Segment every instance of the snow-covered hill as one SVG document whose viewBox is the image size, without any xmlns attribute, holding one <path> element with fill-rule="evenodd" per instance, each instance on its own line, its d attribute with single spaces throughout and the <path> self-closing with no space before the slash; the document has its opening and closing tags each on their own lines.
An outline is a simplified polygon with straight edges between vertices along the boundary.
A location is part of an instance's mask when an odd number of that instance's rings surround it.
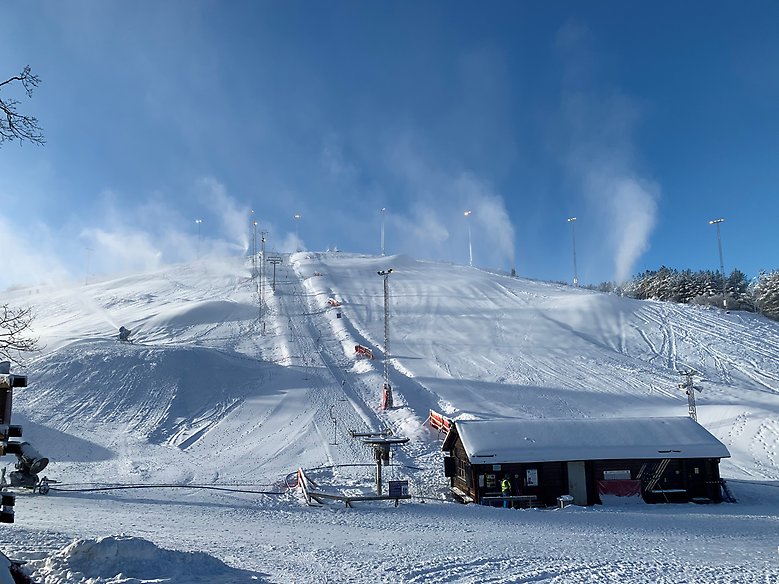
<svg viewBox="0 0 779 584">
<path fill-rule="evenodd" d="M 206 551 L 237 571 L 199 574 L 206 581 L 246 581 L 253 576 L 271 581 L 625 581 L 773 581 L 779 577 L 776 534 L 779 523 L 779 403 L 779 325 L 755 315 L 655 302 L 642 302 L 455 265 L 414 261 L 408 257 L 358 256 L 340 253 L 301 253 L 284 256 L 272 291 L 270 266 L 262 286 L 242 259 L 204 262 L 80 285 L 31 288 L 5 293 L 5 302 L 36 307 L 35 327 L 45 348 L 28 363 L 29 388 L 15 391 L 14 422 L 25 426 L 25 438 L 53 461 L 44 474 L 63 482 L 50 496 L 19 497 L 16 525 L 3 527 L 7 553 L 26 558 L 46 582 L 80 581 L 59 563 L 43 560 L 74 539 L 125 534 L 180 551 Z M 457 419 L 500 416 L 536 418 L 687 415 L 687 397 L 678 387 L 681 371 L 697 370 L 699 421 L 728 446 L 732 456 L 721 468 L 742 502 L 737 505 L 578 509 L 559 511 L 504 511 L 442 502 L 445 489 L 438 436 L 423 424 L 431 408 Z M 415 499 L 398 509 L 370 503 L 358 509 L 307 509 L 283 480 L 296 469 L 371 463 L 370 453 L 347 432 L 388 428 L 412 440 L 397 456 L 392 472 L 409 479 Z M 380 410 L 384 341 L 383 279 L 376 272 L 390 268 L 390 374 L 397 408 Z M 325 475 L 330 482 L 353 488 L 370 481 L 370 468 L 341 466 Z M 76 483 L 123 484 L 153 488 L 74 492 Z M 124 582 L 98 562 L 94 581 Z M 119 325 L 133 330 L 132 344 L 117 341 Z M 377 359 L 357 358 L 354 345 L 370 347 Z M 188 488 L 184 485 L 248 490 L 253 494 Z M 195 582 L 195 576 L 178 571 L 168 581 Z"/>
</svg>

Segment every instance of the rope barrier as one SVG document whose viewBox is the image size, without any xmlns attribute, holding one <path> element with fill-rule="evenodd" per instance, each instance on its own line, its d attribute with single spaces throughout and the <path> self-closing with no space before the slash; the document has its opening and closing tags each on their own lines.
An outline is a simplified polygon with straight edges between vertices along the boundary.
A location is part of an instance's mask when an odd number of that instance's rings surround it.
<svg viewBox="0 0 779 584">
<path fill-rule="evenodd" d="M 146 485 L 140 484 L 106 485 L 87 488 L 62 488 L 69 486 L 66 484 L 57 487 L 51 486 L 50 491 L 71 492 L 92 492 L 122 490 L 170 488 L 179 488 L 201 490 L 210 490 L 227 492 L 256 494 L 281 496 L 286 494 L 286 492 L 272 491 L 263 491 L 235 488 L 228 486 L 181 484 L 152 484 Z M 86 484 L 84 483 L 74 483 L 71 485 Z"/>
<path fill-rule="evenodd" d="M 739 483 L 757 485 L 766 486 L 768 487 L 779 488 L 779 483 L 760 480 L 756 480 L 738 479 L 728 478 L 730 479 L 722 479 L 732 483 L 732 482 Z"/>
</svg>

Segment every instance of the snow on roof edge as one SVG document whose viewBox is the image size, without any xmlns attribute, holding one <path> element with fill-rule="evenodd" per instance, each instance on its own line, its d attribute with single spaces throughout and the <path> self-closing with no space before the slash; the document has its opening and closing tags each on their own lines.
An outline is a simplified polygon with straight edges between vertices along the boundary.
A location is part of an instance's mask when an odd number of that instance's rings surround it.
<svg viewBox="0 0 779 584">
<path fill-rule="evenodd" d="M 487 464 L 494 463 L 587 460 L 710 458 L 729 458 L 730 454 L 726 446 L 699 424 L 688 417 L 652 418 L 624 418 L 472 420 L 455 421 L 454 431 L 460 438 L 470 462 Z M 451 440 L 445 440 L 443 449 L 452 449 Z"/>
</svg>

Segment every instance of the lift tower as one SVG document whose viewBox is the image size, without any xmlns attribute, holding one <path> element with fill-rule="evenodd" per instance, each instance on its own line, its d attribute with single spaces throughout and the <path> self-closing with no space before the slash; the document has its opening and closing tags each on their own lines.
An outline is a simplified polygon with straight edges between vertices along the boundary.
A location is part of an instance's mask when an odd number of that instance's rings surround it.
<svg viewBox="0 0 779 584">
<path fill-rule="evenodd" d="M 692 370 L 687 370 L 689 371 L 679 373 L 685 378 L 683 382 L 679 384 L 679 388 L 685 390 L 688 398 L 688 411 L 691 418 L 697 422 L 697 414 L 695 396 L 695 391 L 700 391 L 699 387 L 694 386 L 694 381 L 693 377 L 698 373 Z"/>
</svg>

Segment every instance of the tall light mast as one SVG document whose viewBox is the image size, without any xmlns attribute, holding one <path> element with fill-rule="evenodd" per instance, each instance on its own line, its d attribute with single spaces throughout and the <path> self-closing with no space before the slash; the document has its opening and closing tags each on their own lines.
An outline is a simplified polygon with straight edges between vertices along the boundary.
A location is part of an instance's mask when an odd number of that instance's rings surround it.
<svg viewBox="0 0 779 584">
<path fill-rule="evenodd" d="M 472 242 L 471 235 L 471 227 L 469 218 L 473 212 L 469 210 L 464 211 L 464 216 L 466 220 L 468 237 L 469 261 L 469 266 L 473 266 Z"/>
<path fill-rule="evenodd" d="M 380 208 L 381 216 L 381 255 L 384 256 L 385 254 L 385 220 L 386 208 Z"/>
<path fill-rule="evenodd" d="M 393 407 L 393 401 L 392 388 L 389 379 L 390 338 L 389 327 L 389 286 L 388 281 L 389 275 L 394 271 L 391 269 L 376 272 L 383 278 L 384 305 L 384 380 L 382 398 L 382 405 L 383 409 L 388 409 Z"/>
<path fill-rule="evenodd" d="M 571 224 L 572 232 L 573 260 L 573 270 L 574 268 L 573 285 L 578 287 L 578 276 L 577 267 L 576 250 L 575 227 L 576 217 L 571 217 L 566 220 Z"/>
<path fill-rule="evenodd" d="M 720 231 L 720 224 L 724 222 L 724 218 L 720 218 L 709 221 L 709 225 L 715 225 L 716 227 L 717 240 L 719 253 L 720 264 L 720 268 L 722 280 L 723 306 L 727 310 L 726 283 L 726 278 L 724 269 L 724 265 Z"/>
</svg>

